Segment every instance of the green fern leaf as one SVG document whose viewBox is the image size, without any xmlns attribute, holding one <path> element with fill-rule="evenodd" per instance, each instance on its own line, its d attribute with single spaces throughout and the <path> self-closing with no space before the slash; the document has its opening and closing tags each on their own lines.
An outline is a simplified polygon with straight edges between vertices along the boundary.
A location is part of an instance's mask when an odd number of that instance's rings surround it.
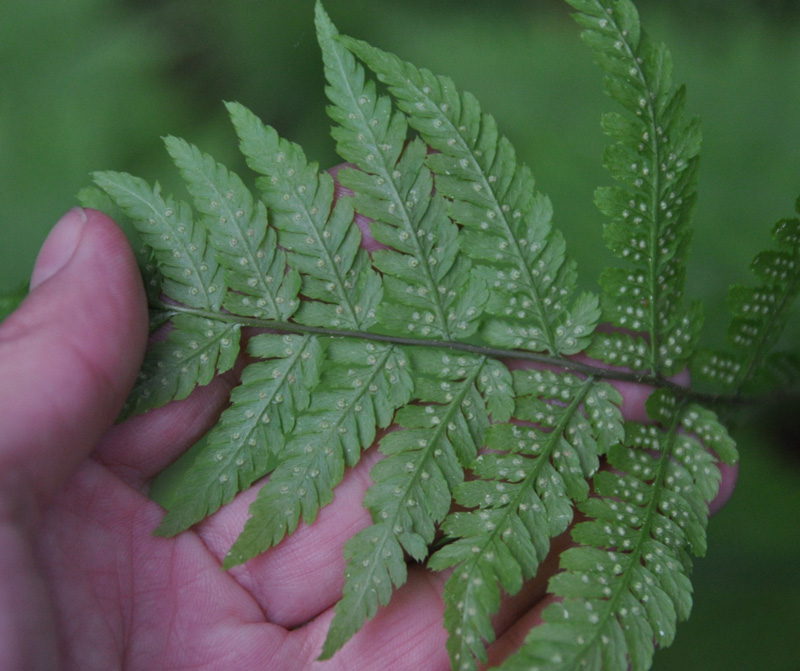
<svg viewBox="0 0 800 671">
<path fill-rule="evenodd" d="M 109 195 L 95 186 L 83 188 L 78 194 L 78 199 L 83 207 L 97 209 L 109 215 L 125 233 L 135 254 L 149 302 L 154 305 L 161 297 L 163 279 L 158 271 L 158 266 L 154 260 L 152 248 L 144 242 L 137 231 L 135 223 Z M 160 320 L 161 315 L 151 314 L 151 332 L 170 318 L 165 316 Z M 158 320 L 154 324 L 154 317 Z"/>
<path fill-rule="evenodd" d="M 320 383 L 314 390 L 308 410 L 299 417 L 294 431 L 286 432 L 292 438 L 278 455 L 278 465 L 250 508 L 250 515 L 243 531 L 229 552 L 224 564 L 225 568 L 241 563 L 273 546 L 296 528 L 301 516 L 306 523 L 312 523 L 320 508 L 333 500 L 333 489 L 342 479 L 345 465 L 352 466 L 358 462 L 362 448 L 370 446 L 375 440 L 376 426 L 383 428 L 389 425 L 396 409 L 408 403 L 412 385 L 404 354 L 396 346 L 333 340 L 329 342 Z"/>
<path fill-rule="evenodd" d="M 630 423 L 626 427 L 625 443 L 610 448 L 608 460 L 614 471 L 602 471 L 594 479 L 596 497 L 587 499 L 578 507 L 591 520 L 575 526 L 572 537 L 581 545 L 562 553 L 561 572 L 550 580 L 550 590 L 564 600 L 548 608 L 543 615 L 546 624 L 533 630 L 518 653 L 501 666 L 506 671 L 521 669 L 628 669 L 644 671 L 650 667 L 654 648 L 668 646 L 673 640 L 677 621 L 688 617 L 691 606 L 691 587 L 687 575 L 692 564 L 688 551 L 701 556 L 705 551 L 705 528 L 708 514 L 707 505 L 716 495 L 721 475 L 701 439 L 730 463 L 737 459 L 733 443 L 712 412 L 691 404 L 683 404 L 667 393 L 655 392 L 648 402 L 648 412 L 661 426 Z"/>
<path fill-rule="evenodd" d="M 139 377 L 121 413 L 123 418 L 162 406 L 171 401 L 186 398 L 196 387 L 208 384 L 216 374 L 231 370 L 239 353 L 241 325 L 192 315 L 176 314 L 171 316 L 171 328 L 165 340 L 155 344 L 147 350 Z"/>
<path fill-rule="evenodd" d="M 159 264 L 159 271 L 164 278 L 161 289 L 171 300 L 190 307 L 211 310 L 218 310 L 225 295 L 223 270 L 216 261 L 213 251 L 208 245 L 206 230 L 194 222 L 191 209 L 187 204 L 162 197 L 158 183 L 153 189 L 142 179 L 124 173 L 110 172 L 94 173 L 95 183 L 113 199 L 135 225 L 144 242 L 152 249 Z"/>
<path fill-rule="evenodd" d="M 732 316 L 727 335 L 732 351 L 700 350 L 693 362 L 692 372 L 699 378 L 711 382 L 719 389 L 749 393 L 779 386 L 786 387 L 800 379 L 798 361 L 799 352 L 776 353 L 771 351 L 777 343 L 785 327 L 794 300 L 800 292 L 800 219 L 781 219 L 774 228 L 773 237 L 779 248 L 758 253 L 751 265 L 752 270 L 761 284 L 755 288 L 739 286 L 732 287 L 729 294 L 729 308 Z"/>
<path fill-rule="evenodd" d="M 587 482 L 599 468 L 599 456 L 622 438 L 621 396 L 608 384 L 547 371 L 518 371 L 514 374 L 517 396 L 515 418 L 535 423 L 547 432 L 513 423 L 495 424 L 487 431 L 486 444 L 491 452 L 478 456 L 471 469 L 478 479 L 467 481 L 455 488 L 455 501 L 473 512 L 451 514 L 442 526 L 448 538 L 456 540 L 434 554 L 428 565 L 435 570 L 456 567 L 445 585 L 445 624 L 449 632 L 448 647 L 454 669 L 477 669 L 476 660 L 487 662 L 482 641 L 494 641 L 490 617 L 500 605 L 500 588 L 514 595 L 525 581 L 535 576 L 539 564 L 550 552 L 550 538 L 564 532 L 572 520 L 573 503 L 584 500 L 590 491 Z"/>
<path fill-rule="evenodd" d="M 224 271 L 218 264 L 209 245 L 205 228 L 195 223 L 189 206 L 161 196 L 159 185 L 152 188 L 143 180 L 124 173 L 104 172 L 94 174 L 96 184 L 107 193 L 135 226 L 144 243 L 152 250 L 163 279 L 159 288 L 170 300 L 186 306 L 213 312 L 219 309 L 226 293 Z M 162 405 L 170 400 L 185 398 L 197 384 L 207 384 L 216 372 L 222 373 L 231 368 L 238 354 L 240 325 L 222 323 L 199 316 L 187 314 L 175 319 L 165 341 L 148 351 L 139 380 L 122 412 L 123 417 Z"/>
<path fill-rule="evenodd" d="M 499 134 L 494 118 L 481 112 L 478 102 L 469 93 L 459 94 L 451 80 L 420 69 L 361 41 L 342 36 L 342 43 L 369 66 L 388 87 L 412 125 L 427 144 L 438 152 L 428 156 L 428 165 L 436 176 L 436 189 L 448 200 L 448 213 L 462 228 L 459 241 L 462 252 L 472 259 L 491 291 L 486 310 L 497 317 L 482 333 L 491 344 L 561 354 L 573 354 L 584 349 L 599 317 L 595 298 L 587 295 L 580 297 L 572 312 L 567 303 L 574 290 L 576 278 L 574 263 L 566 259 L 563 237 L 551 227 L 552 208 L 548 199 L 534 191 L 534 181 L 527 167 L 518 165 L 513 148 L 507 139 Z"/>
<path fill-rule="evenodd" d="M 273 224 L 279 231 L 279 244 L 291 253 L 290 265 L 303 275 L 302 294 L 311 299 L 303 302 L 294 318 L 301 324 L 363 331 L 376 322 L 375 309 L 381 298 L 382 293 L 380 277 L 370 267 L 368 254 L 361 248 L 358 227 L 352 226 L 353 210 L 344 198 L 333 206 L 334 186 L 330 175 L 318 174 L 316 165 L 308 163 L 300 147 L 280 138 L 274 129 L 268 127 L 241 105 L 229 103 L 228 108 L 240 139 L 240 146 L 254 172 L 264 175 L 256 181 L 264 199 L 273 212 Z"/>
<path fill-rule="evenodd" d="M 255 204 L 249 190 L 245 187 L 240 178 L 180 138 L 169 137 L 164 140 L 168 150 L 179 169 L 193 198 L 196 209 L 203 214 L 202 223 L 209 235 L 209 241 L 216 252 L 216 258 L 225 270 L 226 282 L 231 291 L 226 294 L 223 308 L 236 314 L 280 321 L 286 321 L 298 307 L 297 293 L 300 285 L 299 275 L 293 269 L 286 273 L 286 255 L 276 247 L 276 237 L 273 229 L 267 227 L 267 213 L 263 203 Z"/>
<path fill-rule="evenodd" d="M 365 502 L 373 524 L 345 542 L 346 580 L 321 656 L 332 657 L 407 579 L 407 558 L 453 572 L 443 591 L 452 668 L 473 669 L 485 662 L 502 593 L 516 594 L 551 551 L 551 538 L 568 530 L 577 509 L 585 520 L 571 528 L 575 546 L 564 553 L 549 590 L 561 599 L 502 669 L 646 671 L 656 648 L 668 645 L 691 609 L 691 557 L 705 554 L 708 507 L 720 485 L 719 461 L 734 462 L 737 449 L 715 415 L 696 401 L 707 398 L 667 380 L 692 358 L 703 314 L 682 298 L 700 138 L 697 122 L 685 119 L 685 94 L 672 84 L 670 55 L 644 35 L 631 0 L 569 0 L 606 77 L 606 90 L 627 113 L 605 115 L 602 125 L 612 140 L 604 162 L 619 185 L 596 192 L 596 203 L 609 220 L 604 239 L 622 263 L 601 276 L 602 297 L 576 293 L 576 269 L 560 233 L 552 227 L 552 209 L 490 115 L 451 82 L 338 32 L 318 2 L 316 17 L 337 151 L 351 165 L 336 172 L 349 194 L 335 199 L 333 178 L 239 103 L 226 105 L 259 193 L 251 193 L 239 177 L 183 139 L 164 140 L 193 200 L 191 207 L 124 173 L 98 173 L 86 199 L 128 223 L 146 276 L 156 336 L 125 413 L 141 412 L 182 397 L 235 364 L 243 328 L 249 337 L 241 377 L 219 422 L 187 459 L 157 534 L 170 536 L 186 530 L 268 474 L 222 567 L 231 568 L 275 546 L 302 523 L 313 523 L 346 472 L 384 429 Z M 798 287 L 800 220 L 781 221 L 775 232 L 777 249 L 760 254 L 752 265 L 761 285 L 733 291 L 732 351 L 697 358 L 738 394 L 774 372 L 800 370 L 800 352 L 770 353 Z M 649 423 L 622 423 L 620 393 L 605 378 L 656 386 L 648 403 Z M 380 249 L 367 253 L 353 214 L 363 214 Z M 602 311 L 619 329 L 595 329 Z M 514 358 L 545 365 L 543 370 L 522 370 Z M 362 63 L 388 88 L 386 95 L 369 79 Z M 586 359 L 587 352 L 615 366 L 609 370 Z"/>
<path fill-rule="evenodd" d="M 353 56 L 335 39 L 338 33 L 319 3 L 317 9 L 318 33 L 329 84 L 326 92 L 333 103 L 327 112 L 339 125 L 333 129 L 339 155 L 359 167 L 358 171 L 344 169 L 337 174 L 341 183 L 355 192 L 353 203 L 358 212 L 373 219 L 371 230 L 377 240 L 392 249 L 372 252 L 372 264 L 383 273 L 387 295 L 378 317 L 386 333 L 395 333 L 407 330 L 412 335 L 450 340 L 467 337 L 474 333 L 488 295 L 481 279 L 471 275 L 469 262 L 458 258 L 458 228 L 447 216 L 441 195 L 433 193 L 433 179 L 425 164 L 427 148 L 418 138 L 406 145 L 407 125 L 404 115 L 392 111 L 388 97 L 376 95 L 374 83 L 365 80 L 363 68 L 357 65 Z"/>
<path fill-rule="evenodd" d="M 615 141 L 605 154 L 605 166 L 622 186 L 597 189 L 596 206 L 611 219 L 604 230 L 607 246 L 626 264 L 624 268 L 606 270 L 600 277 L 604 316 L 617 326 L 648 335 L 633 342 L 626 334 L 603 334 L 602 343 L 589 351 L 593 355 L 619 365 L 621 353 L 627 360 L 626 365 L 638 364 L 656 375 L 672 375 L 686 365 L 699 333 L 702 317 L 698 304 L 685 311 L 681 305 L 684 283 L 686 254 L 691 236 L 689 225 L 695 199 L 696 166 L 700 143 L 699 122 L 684 120 L 685 90 L 673 86 L 671 56 L 664 46 L 652 43 L 640 27 L 638 14 L 630 0 L 566 0 L 579 11 L 575 18 L 585 28 L 582 37 L 592 47 L 596 59 L 605 72 L 606 92 L 632 115 L 608 114 L 603 119 L 604 130 Z M 614 358 L 606 356 L 611 341 Z M 639 352 L 643 349 L 648 353 L 642 362 Z"/>
<path fill-rule="evenodd" d="M 455 357 L 437 350 L 418 348 L 408 351 L 415 377 L 414 399 L 424 405 L 409 405 L 398 411 L 394 421 L 404 429 L 387 434 L 381 441 L 379 450 L 387 456 L 372 468 L 371 477 L 374 483 L 365 496 L 364 503 L 372 513 L 373 525 L 355 535 L 345 546 L 347 581 L 323 648 L 322 658 L 329 658 L 391 597 L 392 584 L 399 587 L 406 580 L 403 550 L 417 561 L 425 560 L 437 526 L 449 512 L 453 488 L 464 479 L 464 469 L 477 455 L 492 416 L 500 422 L 509 418 L 513 402 L 511 377 L 503 365 L 486 357 L 464 356 Z"/>
<path fill-rule="evenodd" d="M 249 365 L 243 372 L 241 382 L 231 393 L 231 406 L 223 412 L 219 422 L 209 434 L 201 452 L 197 455 L 179 483 L 174 501 L 155 533 L 164 536 L 175 535 L 202 520 L 274 468 L 284 447 L 286 439 L 294 430 L 298 415 L 309 407 L 310 391 L 318 384 L 323 353 L 319 338 L 307 335 L 265 335 L 253 337 L 248 344 L 248 354 L 263 360 Z M 196 495 L 198 490 L 205 492 L 203 498 Z"/>
</svg>

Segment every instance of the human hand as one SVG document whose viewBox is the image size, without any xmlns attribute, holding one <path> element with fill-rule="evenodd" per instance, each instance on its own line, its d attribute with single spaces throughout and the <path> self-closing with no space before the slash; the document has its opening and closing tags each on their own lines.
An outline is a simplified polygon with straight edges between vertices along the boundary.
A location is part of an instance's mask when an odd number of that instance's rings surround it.
<svg viewBox="0 0 800 671">
<path fill-rule="evenodd" d="M 330 662 L 316 662 L 344 582 L 343 542 L 371 521 L 360 500 L 369 484 L 368 471 L 379 455 L 373 446 L 337 489 L 335 501 L 321 512 L 313 527 L 302 526 L 277 548 L 225 573 L 220 563 L 242 526 L 255 492 L 252 488 L 193 530 L 170 540 L 150 535 L 164 513 L 146 497 L 150 479 L 204 434 L 223 408 L 234 376 L 222 376 L 182 401 L 111 426 L 137 374 L 147 339 L 147 310 L 134 259 L 123 235 L 108 218 L 94 211 L 71 210 L 59 223 L 43 246 L 33 274 L 31 295 L 0 329 L 0 666 L 3 671 L 124 669 L 153 671 L 175 669 L 339 669 L 444 671 L 450 667 L 444 644 L 441 592 L 446 575 L 412 566 L 408 581 L 390 602 Z M 541 612 L 546 581 L 557 565 L 551 560 L 521 593 L 506 600 L 494 623 L 499 639 L 488 649 L 494 664 L 515 649 Z M 626 418 L 641 419 L 647 388 L 624 387 Z M 734 479 L 728 470 L 716 508 L 729 493 Z"/>
</svg>

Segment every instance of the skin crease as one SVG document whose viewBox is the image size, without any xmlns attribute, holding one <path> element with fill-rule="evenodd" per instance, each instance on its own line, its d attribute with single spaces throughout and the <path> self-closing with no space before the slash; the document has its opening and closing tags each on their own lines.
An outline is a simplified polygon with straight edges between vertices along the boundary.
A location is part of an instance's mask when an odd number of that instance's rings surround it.
<svg viewBox="0 0 800 671">
<path fill-rule="evenodd" d="M 448 573 L 435 574 L 412 565 L 408 580 L 391 601 L 329 662 L 316 662 L 343 583 L 342 544 L 370 520 L 360 501 L 369 483 L 369 469 L 379 457 L 375 446 L 366 451 L 360 463 L 346 474 L 333 503 L 321 511 L 313 528 L 303 525 L 278 547 L 226 573 L 220 570 L 221 560 L 240 530 L 259 483 L 192 530 L 169 540 L 151 536 L 164 511 L 146 497 L 149 480 L 195 442 L 218 419 L 236 375 L 225 374 L 184 400 L 113 426 L 113 421 L 136 377 L 147 341 L 147 311 L 135 261 L 122 233 L 109 218 L 95 211 L 73 210 L 60 220 L 42 248 L 32 278 L 32 291 L 21 307 L 0 326 L 0 642 L 0 668 L 4 671 L 163 671 L 265 669 L 272 671 L 339 670 L 445 671 L 449 669 L 442 618 L 441 590 Z M 552 557 L 518 596 L 506 598 L 494 622 L 499 639 L 489 647 L 490 662 L 497 663 L 516 649 L 531 626 L 539 621 L 546 578 L 558 568 Z M 625 385 L 625 417 L 641 420 L 647 389 Z M 718 509 L 732 492 L 736 469 L 725 469 L 722 491 L 713 508 Z M 562 547 L 569 541 L 562 536 L 553 546 Z"/>
</svg>

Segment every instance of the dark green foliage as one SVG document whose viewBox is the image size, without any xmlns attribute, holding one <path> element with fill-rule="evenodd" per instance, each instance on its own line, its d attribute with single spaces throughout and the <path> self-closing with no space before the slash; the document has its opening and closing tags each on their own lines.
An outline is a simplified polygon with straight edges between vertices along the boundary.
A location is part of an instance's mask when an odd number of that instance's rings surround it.
<svg viewBox="0 0 800 671">
<path fill-rule="evenodd" d="M 800 218 L 780 220 L 773 229 L 773 236 L 778 248 L 759 253 L 750 266 L 760 283 L 757 287 L 734 286 L 729 290 L 729 305 L 732 316 L 727 335 L 730 351 L 700 351 L 693 362 L 693 373 L 703 380 L 710 381 L 717 389 L 746 393 L 761 392 L 794 384 L 800 379 L 800 351 L 773 351 L 786 324 L 792 302 L 800 291 Z M 796 207 L 800 214 L 800 201 Z"/>
</svg>

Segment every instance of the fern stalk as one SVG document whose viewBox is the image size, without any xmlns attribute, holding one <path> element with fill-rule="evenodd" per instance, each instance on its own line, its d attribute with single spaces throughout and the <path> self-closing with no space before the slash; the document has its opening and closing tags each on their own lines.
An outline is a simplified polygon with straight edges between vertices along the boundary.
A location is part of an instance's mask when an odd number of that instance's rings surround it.
<svg viewBox="0 0 800 671">
<path fill-rule="evenodd" d="M 436 340 L 378 333 L 371 331 L 344 330 L 336 328 L 318 327 L 292 322 L 284 322 L 224 314 L 169 304 L 157 301 L 151 303 L 151 309 L 163 314 L 165 320 L 179 314 L 190 314 L 243 327 L 265 328 L 283 332 L 313 334 L 338 338 L 351 338 L 368 341 L 390 343 L 401 346 L 417 346 L 427 348 L 443 349 L 504 360 L 516 359 L 567 370 L 601 379 L 629 382 L 667 389 L 677 396 L 684 396 L 698 402 L 733 402 L 735 397 L 721 394 L 708 395 L 676 384 L 665 378 L 652 376 L 648 371 L 636 372 L 593 365 L 573 359 L 508 348 L 489 346 L 460 341 Z"/>
</svg>

